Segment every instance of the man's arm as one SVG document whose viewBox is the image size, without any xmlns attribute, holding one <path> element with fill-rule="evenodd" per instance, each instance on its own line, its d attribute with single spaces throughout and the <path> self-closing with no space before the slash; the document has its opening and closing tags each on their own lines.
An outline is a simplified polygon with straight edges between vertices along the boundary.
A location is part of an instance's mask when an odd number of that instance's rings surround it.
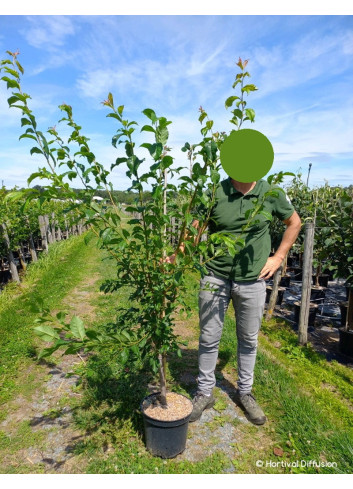
<svg viewBox="0 0 353 489">
<path fill-rule="evenodd" d="M 290 218 L 286 219 L 283 223 L 287 226 L 283 235 L 281 243 L 274 256 L 268 258 L 267 262 L 263 268 L 260 273 L 259 278 L 260 280 L 262 278 L 266 280 L 272 277 L 272 276 L 280 266 L 283 260 L 290 249 L 296 240 L 301 228 L 301 220 L 299 216 L 295 210 Z"/>
</svg>

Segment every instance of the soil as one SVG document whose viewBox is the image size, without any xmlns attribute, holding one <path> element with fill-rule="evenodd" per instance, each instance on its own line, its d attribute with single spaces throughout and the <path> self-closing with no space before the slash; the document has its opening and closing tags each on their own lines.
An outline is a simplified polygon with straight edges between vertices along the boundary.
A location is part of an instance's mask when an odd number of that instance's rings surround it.
<svg viewBox="0 0 353 489">
<path fill-rule="evenodd" d="M 142 407 L 144 413 L 151 418 L 162 421 L 174 421 L 186 418 L 192 411 L 192 402 L 184 396 L 173 392 L 167 392 L 166 396 L 167 400 L 167 407 L 165 408 L 158 402 L 158 394 L 152 395 L 144 400 Z"/>
</svg>

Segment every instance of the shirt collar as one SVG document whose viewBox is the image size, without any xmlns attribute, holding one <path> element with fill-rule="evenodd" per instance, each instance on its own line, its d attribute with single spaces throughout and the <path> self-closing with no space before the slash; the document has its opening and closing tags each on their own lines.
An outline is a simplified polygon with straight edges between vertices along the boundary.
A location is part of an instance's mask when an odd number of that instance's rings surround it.
<svg viewBox="0 0 353 489">
<path fill-rule="evenodd" d="M 236 190 L 231 181 L 231 177 L 228 177 L 227 182 L 227 184 L 229 195 L 236 194 L 240 194 L 241 196 L 245 196 L 242 193 L 237 190 Z M 260 192 L 259 189 L 260 184 L 261 180 L 258 180 L 255 185 L 253 189 L 251 190 L 246 194 L 245 195 L 247 196 L 251 195 L 258 196 Z"/>
</svg>

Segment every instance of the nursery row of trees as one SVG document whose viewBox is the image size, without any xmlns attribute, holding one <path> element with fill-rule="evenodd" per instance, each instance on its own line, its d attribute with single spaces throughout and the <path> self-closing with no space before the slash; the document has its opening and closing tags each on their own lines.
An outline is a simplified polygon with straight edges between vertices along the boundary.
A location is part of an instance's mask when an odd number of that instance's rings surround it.
<svg viewBox="0 0 353 489">
<path fill-rule="evenodd" d="M 319 284 L 319 276 L 325 270 L 329 270 L 335 278 L 345 278 L 348 285 L 353 283 L 353 187 L 330 186 L 328 182 L 323 186 L 311 189 L 307 186 L 299 171 L 285 188 L 288 196 L 300 215 L 303 223 L 308 222 L 315 222 L 314 244 L 313 265 L 316 269 L 317 285 Z M 278 221 L 271 222 L 273 243 L 275 249 L 279 243 L 283 232 L 283 225 Z M 302 257 L 304 241 L 304 232 L 302 231 L 293 247 L 292 251 Z"/>
<path fill-rule="evenodd" d="M 23 198 L 9 199 L 9 194 L 16 195 L 17 189 L 10 191 L 2 187 L 0 191 L 0 264 L 1 278 L 0 282 L 4 283 L 10 278 L 19 283 L 20 279 L 18 268 L 25 270 L 29 261 L 37 261 L 38 253 L 42 251 L 47 252 L 51 243 L 65 239 L 74 234 L 81 234 L 84 227 L 77 211 L 67 209 L 73 203 L 58 199 L 42 202 L 38 199 L 27 201 Z"/>
</svg>

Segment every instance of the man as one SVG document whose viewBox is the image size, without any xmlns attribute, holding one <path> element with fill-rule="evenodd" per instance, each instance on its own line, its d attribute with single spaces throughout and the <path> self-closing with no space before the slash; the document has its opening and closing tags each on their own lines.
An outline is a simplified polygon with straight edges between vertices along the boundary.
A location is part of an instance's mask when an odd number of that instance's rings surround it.
<svg viewBox="0 0 353 489">
<path fill-rule="evenodd" d="M 283 221 L 286 226 L 280 245 L 274 256 L 270 257 L 271 241 L 269 229 L 270 221 L 262 214 L 256 216 L 255 221 L 246 231 L 244 248 L 233 258 L 228 254 L 216 257 L 207 263 L 208 274 L 200 281 L 199 304 L 200 331 L 199 346 L 199 365 L 198 390 L 193 400 L 193 410 L 190 421 L 198 420 L 204 410 L 214 405 L 213 389 L 216 383 L 214 374 L 226 311 L 231 299 L 234 306 L 236 319 L 238 378 L 237 402 L 243 407 L 250 421 L 257 425 L 266 423 L 266 416 L 251 392 L 254 379 L 254 370 L 257 348 L 257 340 L 263 314 L 266 294 L 266 279 L 272 277 L 298 236 L 302 221 L 283 192 L 279 190 L 277 196 L 266 197 L 265 210 Z M 248 209 L 252 209 L 254 199 L 259 199 L 269 189 L 269 185 L 264 179 L 248 183 L 239 182 L 230 177 L 219 183 L 216 192 L 216 201 L 213 207 L 209 224 L 209 234 L 221 231 L 239 235 L 247 221 L 245 214 Z M 195 220 L 192 225 L 198 227 L 199 222 Z"/>
</svg>

